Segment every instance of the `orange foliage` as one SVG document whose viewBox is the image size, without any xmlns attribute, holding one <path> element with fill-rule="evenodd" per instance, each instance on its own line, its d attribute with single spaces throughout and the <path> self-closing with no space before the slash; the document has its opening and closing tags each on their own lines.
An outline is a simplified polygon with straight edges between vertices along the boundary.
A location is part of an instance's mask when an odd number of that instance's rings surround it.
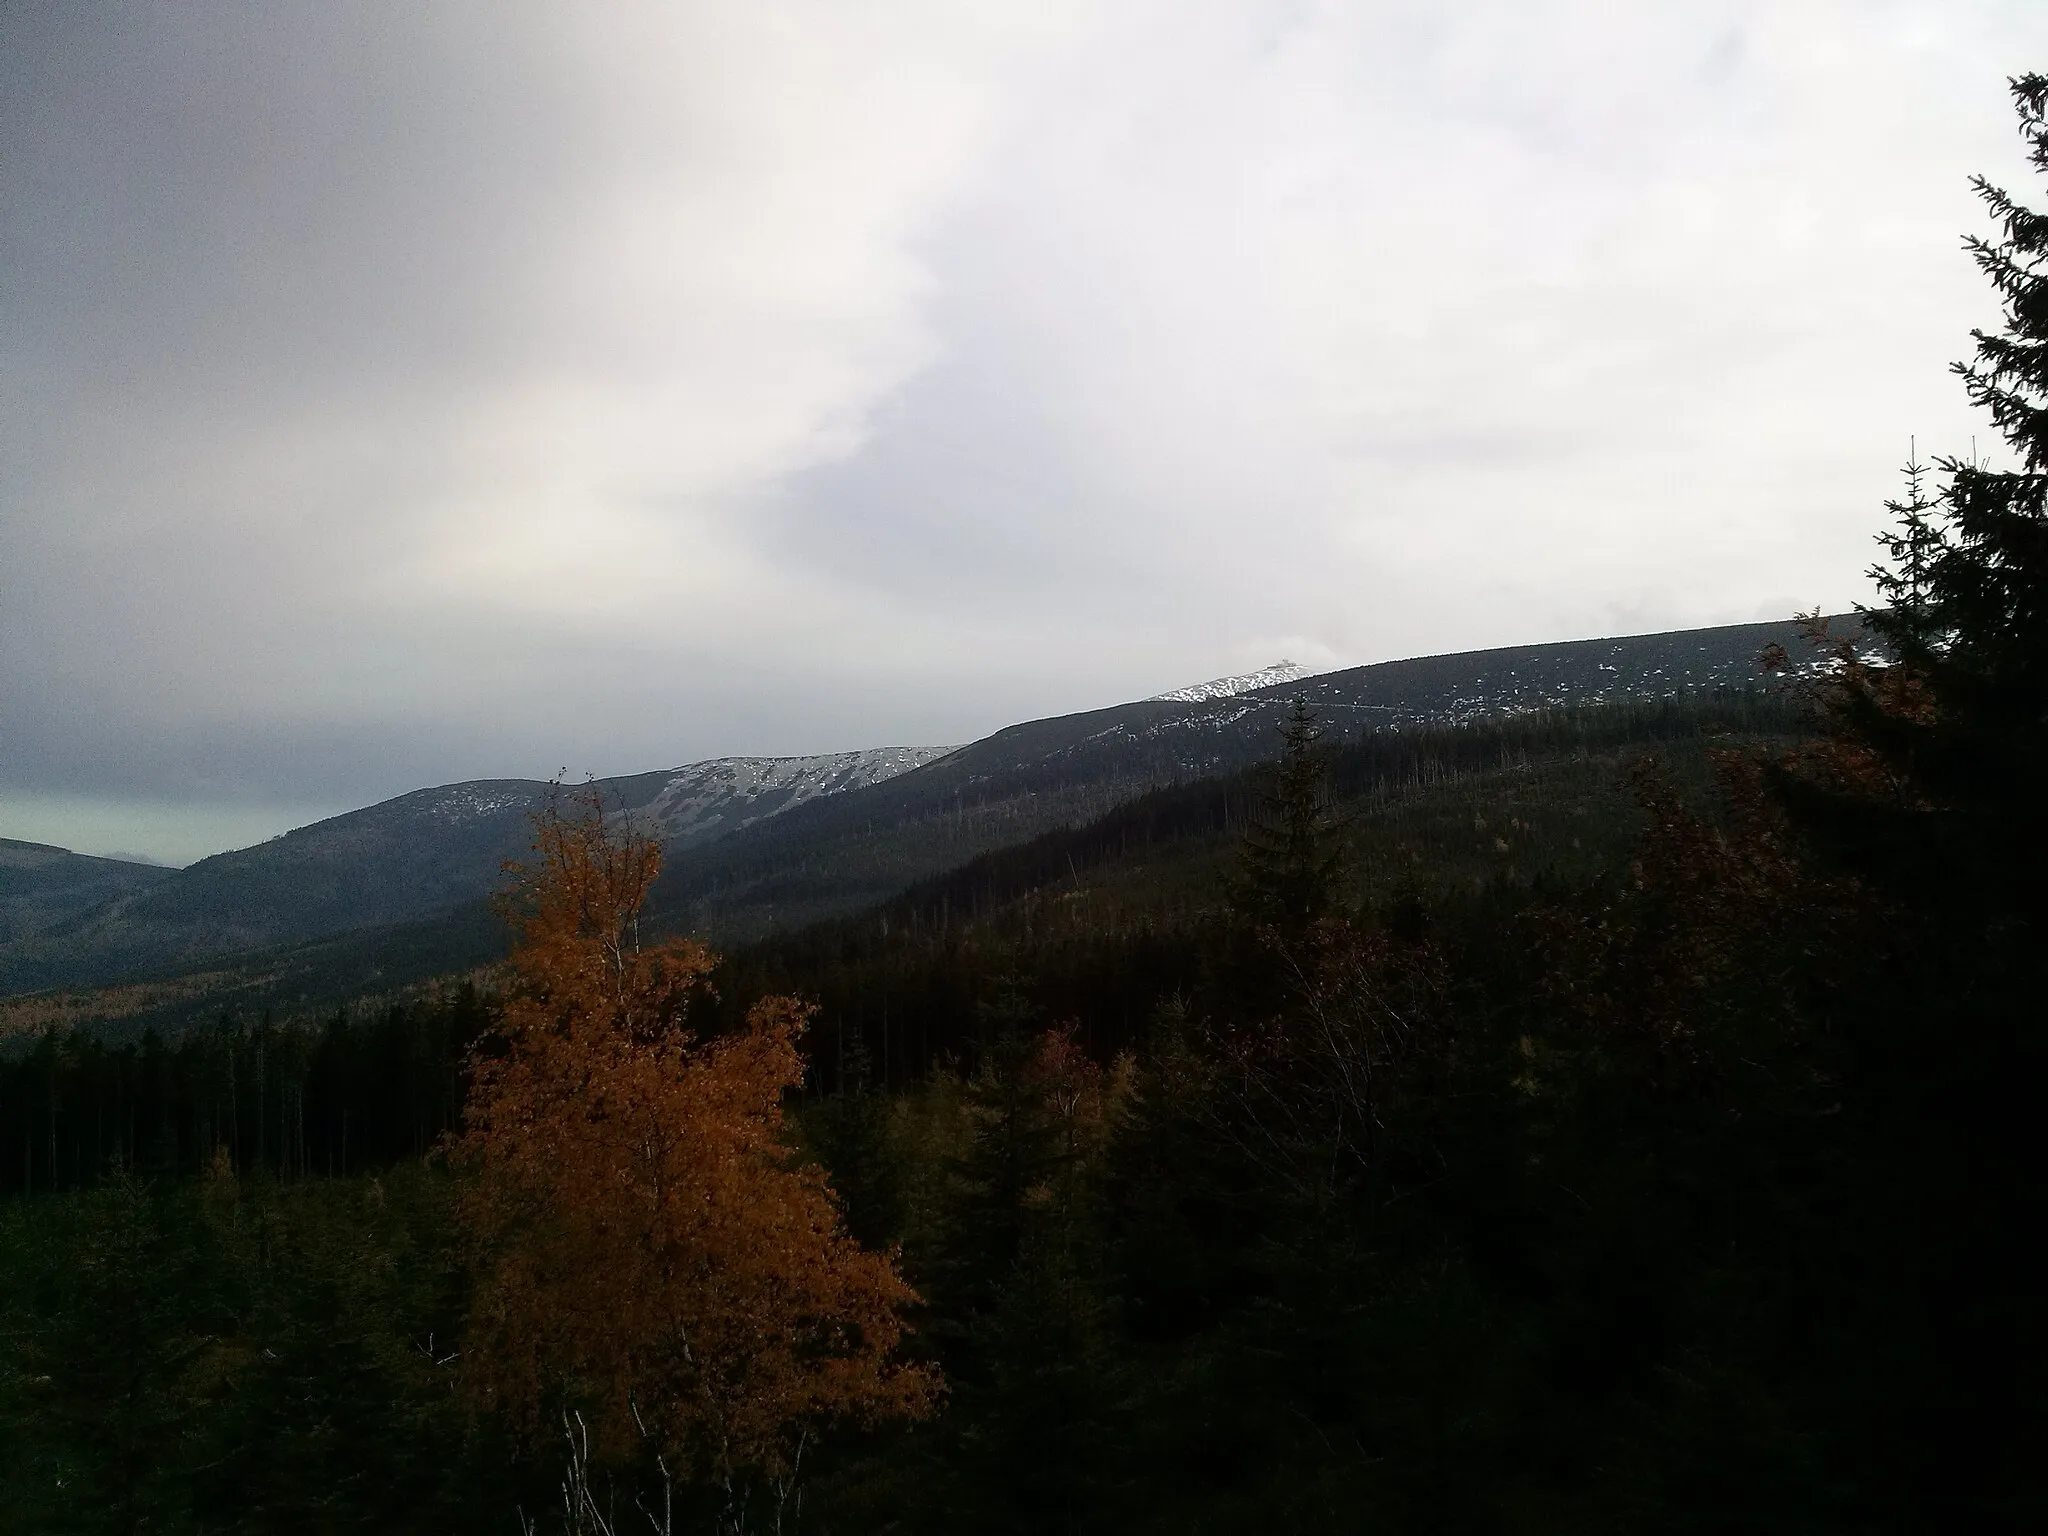
<svg viewBox="0 0 2048 1536">
<path fill-rule="evenodd" d="M 461 1212 L 479 1274 L 465 1365 L 473 1391 L 533 1429 L 556 1402 L 575 1402 L 595 1411 L 602 1445 L 619 1454 L 647 1431 L 661 1451 L 699 1476 L 726 1483 L 748 1472 L 788 1476 L 797 1431 L 818 1420 L 922 1415 L 940 1387 L 931 1370 L 893 1361 L 903 1307 L 917 1300 L 886 1255 L 864 1252 L 845 1234 L 823 1171 L 794 1164 L 785 1146 L 782 1098 L 803 1076 L 797 1044 L 811 1010 L 791 998 L 763 998 L 739 1035 L 699 1040 L 686 1028 L 690 998 L 703 988 L 714 957 L 693 941 L 639 945 L 637 915 L 660 866 L 652 841 L 607 827 L 593 796 L 570 818 L 551 811 L 538 823 L 534 863 L 515 867 L 524 897 L 513 989 L 497 1039 L 478 1054 L 458 1163 L 467 1170 Z"/>
<path fill-rule="evenodd" d="M 1937 724 L 1940 714 L 1929 680 L 1912 666 L 1873 662 L 1854 637 L 1833 633 L 1829 621 L 1817 613 L 1799 615 L 1800 630 L 1823 664 L 1822 670 L 1797 688 L 1814 706 L 1824 729 L 1820 736 L 1778 756 L 1776 767 L 1787 781 L 1849 797 L 1919 809 L 1926 803 L 1906 770 L 1910 760 L 1900 761 L 1897 749 L 1901 726 L 1915 732 Z M 1774 643 L 1765 648 L 1760 665 L 1766 674 L 1789 672 L 1792 662 L 1784 647 Z"/>
</svg>

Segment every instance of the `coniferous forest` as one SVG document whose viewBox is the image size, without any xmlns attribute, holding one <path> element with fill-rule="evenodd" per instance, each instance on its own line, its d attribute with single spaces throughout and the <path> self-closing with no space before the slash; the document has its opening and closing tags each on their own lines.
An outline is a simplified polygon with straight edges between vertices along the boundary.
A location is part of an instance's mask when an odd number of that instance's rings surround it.
<svg viewBox="0 0 2048 1536">
<path fill-rule="evenodd" d="M 1957 371 L 2018 467 L 1938 458 L 1888 507 L 1865 642 L 1811 624 L 1814 657 L 1760 656 L 1757 689 L 1337 741 L 1298 707 L 1261 771 L 1156 790 L 1090 822 L 992 853 L 871 910 L 713 955 L 649 906 L 661 853 L 571 795 L 546 817 L 504 900 L 515 944 L 507 966 L 324 1018 L 236 1018 L 138 1042 L 51 1031 L 0 1066 L 0 1528 L 9 1531 L 1847 1532 L 2048 1529 L 2048 1330 L 2034 1245 L 2043 1217 L 2048 805 L 2048 218 L 1980 181 L 1995 232 L 1970 247 L 2004 310 Z M 2048 175 L 2048 77 L 2012 85 L 2034 166 Z"/>
</svg>

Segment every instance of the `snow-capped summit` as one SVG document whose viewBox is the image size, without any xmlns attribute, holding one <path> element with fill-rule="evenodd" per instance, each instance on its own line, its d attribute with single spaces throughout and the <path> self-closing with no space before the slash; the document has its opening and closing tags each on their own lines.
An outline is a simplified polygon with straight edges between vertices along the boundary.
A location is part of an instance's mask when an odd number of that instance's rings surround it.
<svg viewBox="0 0 2048 1536">
<path fill-rule="evenodd" d="M 1229 697 L 1263 688 L 1287 683 L 1312 675 L 1309 667 L 1284 659 L 1254 672 L 1224 677 L 1156 695 L 1149 702 L 1196 702 Z"/>
</svg>

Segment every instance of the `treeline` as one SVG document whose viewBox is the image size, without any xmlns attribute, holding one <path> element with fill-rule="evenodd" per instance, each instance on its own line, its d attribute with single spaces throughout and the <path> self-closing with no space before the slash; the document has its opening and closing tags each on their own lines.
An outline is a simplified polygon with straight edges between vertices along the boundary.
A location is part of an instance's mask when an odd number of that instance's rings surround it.
<svg viewBox="0 0 2048 1536">
<path fill-rule="evenodd" d="M 2025 1529 L 2042 1514 L 2025 1447 L 2043 1414 L 2016 1238 L 2040 1211 L 2024 1096 L 2042 1064 L 2027 798 L 2010 778 L 1959 811 L 1896 797 L 1857 734 L 1855 710 L 1897 680 L 1850 670 L 1816 738 L 1657 711 L 1517 746 L 1463 732 L 1455 772 L 1415 772 L 1382 803 L 1326 792 L 1338 763 L 1299 721 L 1285 772 L 1242 783 L 1235 809 L 1146 824 L 1144 806 L 1017 854 L 1049 878 L 938 926 L 902 916 L 949 900 L 928 888 L 882 914 L 731 956 L 714 978 L 727 1008 L 793 978 L 823 1003 L 793 1119 L 859 1241 L 900 1258 L 920 1299 L 907 1349 L 949 1384 L 937 1416 L 907 1428 L 829 1433 L 806 1451 L 802 1528 L 826 1531 L 1780 1530 Z M 470 1300 L 446 1170 L 408 1167 L 459 1104 L 459 1065 L 492 1000 L 461 990 L 313 1032 L 225 1026 L 169 1048 L 100 1053 L 54 1038 L 10 1066 L 9 1092 L 54 1065 L 60 1125 L 128 1164 L 96 1188 L 18 1202 L 6 1209 L 1 1511 L 29 1528 L 294 1530 L 317 1518 L 379 1528 L 489 1531 L 551 1499 L 570 1449 L 474 1414 L 454 1386 Z M 1160 849 L 1187 853 L 1208 894 L 1196 920 L 1064 925 L 1023 915 L 1047 891 L 1138 905 L 1173 871 Z M 1356 861 L 1390 825 L 1399 843 L 1432 826 L 1490 873 L 1373 894 Z M 1607 875 L 1551 885 L 1509 871 L 1545 805 L 1579 842 L 1606 824 Z M 659 1471 L 625 1444 L 582 1469 L 620 1510 L 656 1497 Z M 1913 742 L 1919 762 L 1992 749 L 1972 728 Z M 715 1527 L 732 1495 L 691 1487 L 675 1506 L 689 1519 Z M 128 1132 L 84 1137 L 89 1081 Z M 1649 722 L 1662 763 L 1629 768 L 1628 734 Z M 181 1088 L 144 1110 L 142 1062 Z"/>
<path fill-rule="evenodd" d="M 1268 791 L 1271 766 L 1140 795 L 1093 821 L 980 856 L 869 911 L 735 949 L 720 966 L 722 1017 L 732 1022 L 747 997 L 793 991 L 823 1005 L 813 1047 L 819 1088 L 836 1090 L 851 1057 L 883 1087 L 912 1084 L 940 1062 L 965 1062 L 981 1042 L 980 1011 L 998 994 L 1023 997 L 1044 1017 L 1073 1022 L 1083 1047 L 1099 1062 L 1144 1043 L 1158 1000 L 1193 989 L 1244 936 L 1226 891 L 1242 838 Z M 1643 817 L 1625 782 L 1629 763 L 1656 754 L 1693 789 L 1709 790 L 1712 750 L 1790 743 L 1814 728 L 1808 701 L 1761 689 L 1553 710 L 1456 727 L 1320 740 L 1317 763 L 1350 852 L 1342 893 L 1347 903 L 1378 911 L 1427 899 L 1445 921 L 1491 928 L 1534 897 L 1560 899 L 1623 868 Z M 1511 862 L 1491 852 L 1498 832 L 1510 832 L 1520 846 Z"/>
<path fill-rule="evenodd" d="M 937 1416 L 907 1428 L 829 1433 L 808 1448 L 798 1530 L 1032 1532 L 2032 1529 L 2043 1512 L 2027 1448 L 2042 1415 L 2026 1271 L 2005 1223 L 2039 1214 L 2024 1099 L 2042 1051 L 2023 1024 L 2042 977 L 2023 940 L 2042 916 L 1987 818 L 1969 838 L 1898 813 L 1960 857 L 1942 864 L 1923 840 L 1839 831 L 1871 783 L 1832 779 L 1839 737 L 1786 750 L 1732 738 L 1717 804 L 1636 770 L 1627 875 L 1556 892 L 1505 879 L 1368 908 L 1342 858 L 1360 829 L 1308 771 L 1249 787 L 1211 917 L 1171 949 L 1147 951 L 1136 928 L 1089 951 L 1142 1014 L 1130 1048 L 1088 1042 L 1064 988 L 1089 985 L 1056 935 L 980 948 L 977 932 L 863 928 L 889 963 L 957 987 L 943 1048 L 890 1084 L 864 1032 L 813 1029 L 814 1074 L 792 1104 L 802 1154 L 823 1164 L 854 1236 L 900 1259 L 920 1298 L 908 1350 L 949 1384 Z M 431 1167 L 346 1179 L 235 1178 L 222 1157 L 199 1180 L 134 1180 L 8 1207 L 0 1319 L 14 1371 L 0 1380 L 0 1510 L 28 1528 L 294 1530 L 316 1520 L 372 1528 L 489 1531 L 547 1508 L 574 1445 L 514 1439 L 454 1388 L 471 1299 L 451 1221 L 454 1177 Z M 605 1508 L 659 1507 L 660 1470 L 626 1443 L 580 1467 Z M 677 1489 L 678 1529 L 771 1529 L 715 1487 Z M 1455 795 L 1458 818 L 1495 806 L 1525 766 L 1496 756 L 1484 799 Z"/>
<path fill-rule="evenodd" d="M 816 1091 L 836 1091 L 850 1050 L 884 1086 L 913 1083 L 942 1061 L 965 1061 L 979 1042 L 978 1012 L 997 991 L 1022 992 L 1046 1015 L 1076 1021 L 1084 1048 L 1101 1061 L 1141 1042 L 1158 999 L 1194 985 L 1209 954 L 1228 939 L 1215 860 L 1227 861 L 1260 793 L 1261 771 L 1154 790 L 1086 824 L 982 856 L 867 913 L 740 948 L 724 959 L 713 1027 L 735 1023 L 751 996 L 794 991 L 824 1005 L 810 1042 Z M 492 1018 L 492 999 L 470 984 L 365 1011 L 339 1010 L 324 1021 L 223 1018 L 179 1032 L 109 1045 L 91 1031 L 52 1031 L 0 1061 L 0 1193 L 83 1188 L 115 1164 L 185 1175 L 205 1170 L 221 1148 L 237 1170 L 267 1169 L 284 1178 L 337 1175 L 422 1156 L 459 1123 L 465 1055 Z M 1477 806 L 1505 819 L 1505 792 L 1578 763 L 1586 768 L 1558 792 L 1574 806 L 1594 794 L 1609 825 L 1578 824 L 1617 858 L 1635 824 L 1626 798 L 1613 795 L 1618 753 L 1676 747 L 1695 755 L 1709 742 L 1789 739 L 1806 721 L 1798 701 L 1762 690 L 1547 711 L 1455 728 L 1373 734 L 1325 744 L 1328 782 L 1368 838 L 1374 827 L 1398 827 L 1406 807 Z M 1199 859 L 1185 902 L 1162 914 L 1157 896 L 1178 877 L 1146 862 Z M 1115 885 L 1084 906 L 1063 900 L 1077 884 Z"/>
<path fill-rule="evenodd" d="M 545 1509 L 559 1467 L 534 1468 L 489 1424 L 473 1424 L 447 1381 L 468 1298 L 450 1241 L 449 1180 L 429 1168 L 389 1168 L 379 1175 L 291 1182 L 229 1174 L 222 1167 L 196 1180 L 117 1172 L 90 1189 L 0 1202 L 0 1529 L 26 1536 L 96 1533 L 504 1532 L 520 1508 Z"/>
<path fill-rule="evenodd" d="M 1353 737 L 1325 737 L 1320 761 L 1332 795 L 1367 811 L 1394 798 L 1560 758 L 1729 735 L 1751 740 L 1791 737 L 1811 729 L 1810 711 L 1800 698 L 1776 690 L 1752 689 L 1546 710 L 1452 727 L 1367 732 Z M 1153 845 L 1240 829 L 1262 794 L 1271 765 L 1148 793 L 1087 823 L 976 857 L 955 870 L 918 884 L 870 916 L 813 930 L 820 935 L 883 922 L 942 931 L 956 914 L 962 921 L 1001 907 L 1034 889 L 1080 877 L 1105 862 L 1127 859 Z"/>
<path fill-rule="evenodd" d="M 0 1191 L 15 1194 L 79 1190 L 118 1168 L 179 1177 L 208 1172 L 222 1156 L 229 1171 L 296 1179 L 340 1176 L 426 1155 L 461 1119 L 464 1059 L 493 1016 L 493 1000 L 469 981 L 434 994 L 355 1015 L 341 1010 L 322 1025 L 225 1018 L 168 1042 L 153 1032 L 136 1042 L 106 1045 L 87 1031 L 47 1032 L 29 1049 L 0 1060 Z"/>
</svg>

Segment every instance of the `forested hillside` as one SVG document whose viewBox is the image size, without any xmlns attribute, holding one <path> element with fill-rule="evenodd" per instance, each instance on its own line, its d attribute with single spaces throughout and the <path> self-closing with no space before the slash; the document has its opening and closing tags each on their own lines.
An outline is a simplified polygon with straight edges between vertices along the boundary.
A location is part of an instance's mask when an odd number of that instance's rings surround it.
<svg viewBox="0 0 2048 1536">
<path fill-rule="evenodd" d="M 1761 686 L 1465 705 L 1470 675 L 1432 674 L 1452 704 L 1399 730 L 1361 730 L 1333 695 L 1211 700 L 1032 728 L 994 757 L 974 747 L 861 792 L 804 805 L 680 860 L 594 790 L 550 802 L 502 904 L 511 950 L 499 965 L 304 1015 L 245 1010 L 131 1037 L 51 1019 L 0 1064 L 0 1530 L 680 1532 L 2034 1532 L 2048 1527 L 2048 1347 L 2034 1239 L 2048 1212 L 2038 1086 L 2048 1071 L 2048 600 L 2048 220 L 1980 182 L 1999 233 L 1971 246 L 2005 304 L 1960 375 L 2021 466 L 1944 459 L 1888 507 L 1866 636 L 1816 618 L 1758 640 Z M 1149 788 L 1082 773 L 1110 737 L 1180 751 L 1163 721 L 1223 755 Z M 2012 82 L 2034 166 L 2048 175 L 2048 76 Z M 718 890 L 754 916 L 718 954 L 689 914 Z"/>
<path fill-rule="evenodd" d="M 1951 1490 L 1955 1457 L 1977 1445 L 1985 1486 L 2024 1510 L 2016 1446 L 1973 1395 L 1974 1366 L 1899 1324 L 1911 1297 L 1985 1273 L 1971 1219 L 1909 1169 L 1982 1177 L 1918 1094 L 1924 1068 L 1864 1057 L 1910 1000 L 1921 919 L 1834 872 L 1790 809 L 1845 729 L 1796 700 L 1762 693 L 1680 705 L 1608 706 L 1338 745 L 1295 723 L 1278 767 L 1152 793 L 1085 825 L 989 854 L 860 915 L 733 950 L 690 1006 L 704 1039 L 745 1039 L 752 999 L 789 992 L 817 1003 L 789 1133 L 830 1180 L 851 1238 L 900 1258 L 919 1297 L 906 1347 L 948 1384 L 924 1421 L 828 1436 L 804 1463 L 805 1519 L 821 1529 L 1346 1529 L 1361 1510 L 1397 1530 L 1586 1527 L 1859 1529 L 1890 1509 L 1982 1508 Z M 544 1508 L 564 1468 L 612 1498 L 655 1497 L 663 1476 L 629 1433 L 592 1451 L 471 1420 L 455 1353 L 465 1308 L 458 1179 L 428 1153 L 458 1130 L 468 1052 L 501 1037 L 504 993 L 467 987 L 302 1028 L 246 1020 L 115 1050 L 55 1036 L 4 1070 L 8 1184 L 14 1335 L 27 1349 L 5 1387 L 17 1514 L 49 1518 L 58 1468 L 101 1486 L 127 1457 L 136 1507 L 281 1529 L 340 1487 L 358 1519 L 492 1530 L 508 1505 Z M 112 1309 L 145 1364 L 129 1379 L 88 1324 Z M 732 1515 L 713 1485 L 672 1491 L 707 1521 Z M 1989 1092 L 1972 1068 L 1945 1091 Z"/>
<path fill-rule="evenodd" d="M 1203 974 L 1205 952 L 1232 926 L 1229 886 L 1246 817 L 1256 814 L 1265 768 L 1149 793 L 1088 823 L 981 856 L 860 914 L 733 948 L 719 965 L 716 1010 L 730 1022 L 763 992 L 792 992 L 822 1001 L 820 1084 L 832 1085 L 840 1052 L 852 1049 L 899 1083 L 973 1054 L 977 1012 L 997 991 L 1042 993 L 1040 1009 L 1077 1020 L 1101 1053 L 1138 1043 L 1151 1009 Z M 327 1170 L 420 1154 L 457 1121 L 461 1062 L 489 1014 L 490 972 L 471 980 L 417 983 L 316 1015 L 282 1013 L 276 989 L 255 990 L 256 1008 L 225 980 L 132 1000 L 133 1014 L 65 1035 L 45 1033 L 34 1050 L 0 1066 L 0 1103 L 24 1136 L 0 1143 L 0 1189 L 87 1183 L 110 1155 L 133 1156 L 146 1141 L 187 1171 L 201 1171 L 232 1123 L 263 1139 L 263 1161 Z M 1697 791 L 1709 788 L 1708 751 L 1796 734 L 1805 720 L 1797 703 L 1761 691 L 1705 701 L 1603 706 L 1364 740 L 1330 749 L 1326 763 L 1349 858 L 1344 901 L 1376 912 L 1429 899 L 1490 909 L 1616 876 L 1643 815 L 1628 785 L 1632 765 L 1650 761 Z M 482 914 L 472 940 L 478 955 L 502 956 L 507 931 Z"/>
<path fill-rule="evenodd" d="M 143 890 L 175 873 L 170 869 L 124 860 L 81 856 L 56 847 L 0 838 L 0 946 L 18 943 L 45 929 L 129 892 Z"/>
<path fill-rule="evenodd" d="M 818 802 L 740 836 L 692 848 L 673 859 L 653 899 L 657 922 L 732 942 L 858 909 L 986 851 L 1057 828 L 1081 824 L 1148 789 L 1235 773 L 1270 755 L 1274 731 L 1298 696 L 1312 701 L 1334 742 L 1487 722 L 1590 704 L 1700 699 L 1759 685 L 1758 656 L 1769 646 L 1800 648 L 1796 626 L 1788 622 L 1530 646 L 1375 664 L 1215 699 L 1152 700 L 1010 727 L 926 767 L 853 796 Z M 1853 621 L 1837 621 L 1845 636 L 1859 632 Z"/>
<path fill-rule="evenodd" d="M 0 934 L 0 994 L 163 978 L 196 968 L 274 966 L 268 953 L 312 942 L 375 958 L 356 970 L 411 969 L 402 956 L 434 948 L 434 970 L 460 963 L 476 927 L 473 911 L 500 882 L 502 864 L 526 849 L 534 816 L 555 791 L 544 781 L 503 779 L 472 781 L 414 792 L 173 871 L 114 866 L 148 875 L 100 881 L 87 901 L 44 880 L 15 899 L 23 915 Z M 885 748 L 808 758 L 722 759 L 603 781 L 608 809 L 680 849 L 766 820 L 820 796 L 856 790 L 945 755 L 945 748 Z M 423 922 L 443 930 L 440 936 L 349 943 L 349 937 Z M 301 971 L 333 964 L 328 956 L 294 956 L 283 965 Z"/>
<path fill-rule="evenodd" d="M 663 841 L 669 864 L 647 914 L 656 927 L 732 944 L 862 909 L 975 856 L 1054 829 L 1080 825 L 1151 789 L 1238 772 L 1269 754 L 1273 729 L 1298 693 L 1314 699 L 1336 740 L 1467 725 L 1601 702 L 1687 700 L 1755 687 L 1761 650 L 1799 642 L 1790 622 L 1498 650 L 1386 663 L 1226 696 L 1152 700 L 1012 726 L 959 750 L 892 748 L 801 759 L 725 759 L 600 783 L 608 811 Z M 11 1007 L 0 1000 L 0 1037 L 10 1014 L 91 1020 L 98 1008 L 115 1034 L 174 1028 L 212 1007 L 294 1014 L 489 963 L 503 952 L 504 932 L 485 911 L 504 862 L 524 852 L 547 784 L 493 779 L 416 792 L 211 859 L 147 885 L 130 882 L 38 920 L 33 934 L 0 946 L 0 995 L 116 988 L 103 1008 L 88 995 Z"/>
<path fill-rule="evenodd" d="M 1288 1261 L 1290 1210 L 1305 1198 L 1334 1218 L 1352 1176 L 1300 1189 L 1285 1142 L 1239 1166 L 1222 1101 L 1178 1101 L 1157 1072 L 1194 1072 L 1212 1050 L 1243 1050 L 1238 1033 L 1362 964 L 1463 1037 L 1461 1111 L 1433 1134 L 1527 1137 L 1527 1103 L 1488 1084 L 1522 1058 L 1502 1045 L 1551 1013 L 1528 989 L 1544 926 L 1589 919 L 1628 890 L 1627 869 L 1669 788 L 1726 817 L 1712 755 L 1775 750 L 1810 729 L 1798 703 L 1766 693 L 1710 701 L 1597 707 L 1341 744 L 1303 742 L 1328 793 L 1306 808 L 1319 849 L 1338 852 L 1309 928 L 1262 927 L 1246 840 L 1305 811 L 1278 800 L 1270 769 L 1153 792 L 1085 825 L 987 855 L 864 914 L 736 950 L 717 967 L 701 1026 L 720 1036 L 742 1029 L 749 999 L 790 992 L 819 1002 L 795 1124 L 839 1192 L 850 1231 L 867 1245 L 903 1244 L 906 1277 L 929 1301 L 916 1346 L 953 1384 L 944 1415 L 900 1440 L 843 1442 L 817 1469 L 809 1499 L 833 1529 L 911 1518 L 921 1527 L 1145 1524 L 1242 1526 L 1273 1501 L 1355 1498 L 1357 1468 L 1268 1463 L 1310 1401 L 1276 1369 L 1295 1347 L 1326 1348 L 1312 1296 L 1261 1300 L 1268 1265 Z M 482 1474 L 448 1385 L 407 1339 L 457 1328 L 443 1176 L 420 1159 L 459 1127 L 466 1053 L 497 1028 L 499 996 L 471 985 L 298 1028 L 249 1019 L 119 1048 L 54 1036 L 4 1069 L 0 1105 L 23 1137 L 0 1151 L 0 1178 L 38 1197 L 20 1210 L 15 1262 L 68 1250 L 58 1219 L 146 1235 L 149 1270 L 37 1291 L 59 1315 L 105 1303 L 98 1285 L 168 1287 L 140 1324 L 167 1363 L 229 1332 L 256 1350 L 234 1394 L 395 1395 L 422 1443 L 390 1439 L 369 1403 L 346 1450 L 306 1460 L 305 1425 L 231 1418 L 168 1363 L 152 1381 L 149 1413 L 241 1438 L 289 1508 L 345 1457 L 387 1470 L 359 1508 L 389 1496 L 461 1529 Z M 1230 1392 L 1232 1456 L 1220 1460 L 1178 1405 L 1196 1373 L 1243 1370 L 1281 1350 Z M 371 1260 L 388 1279 L 315 1280 L 325 1247 L 360 1227 L 366 1197 L 385 1201 Z M 218 1508 L 225 1491 L 152 1443 L 149 1497 Z M 237 1208 L 286 1247 L 273 1261 L 225 1245 L 208 1223 Z M 206 1179 L 192 1196 L 105 1173 L 122 1166 Z M 180 1296 L 202 1282 L 228 1309 L 196 1314 Z M 1186 1503 L 1151 1482 L 1192 1455 L 1206 1470 L 1173 1472 Z M 92 1402 L 72 1400 L 63 1422 L 105 1424 Z M 44 1430 L 21 1441 L 21 1456 L 61 1454 Z M 543 1445 L 528 1496 L 543 1497 L 551 1463 Z M 338 1327 L 350 1378 L 331 1378 Z M 1319 1342 L 1261 1338 L 1306 1325 Z M 341 1304 L 331 1323 L 292 1321 Z"/>
</svg>

